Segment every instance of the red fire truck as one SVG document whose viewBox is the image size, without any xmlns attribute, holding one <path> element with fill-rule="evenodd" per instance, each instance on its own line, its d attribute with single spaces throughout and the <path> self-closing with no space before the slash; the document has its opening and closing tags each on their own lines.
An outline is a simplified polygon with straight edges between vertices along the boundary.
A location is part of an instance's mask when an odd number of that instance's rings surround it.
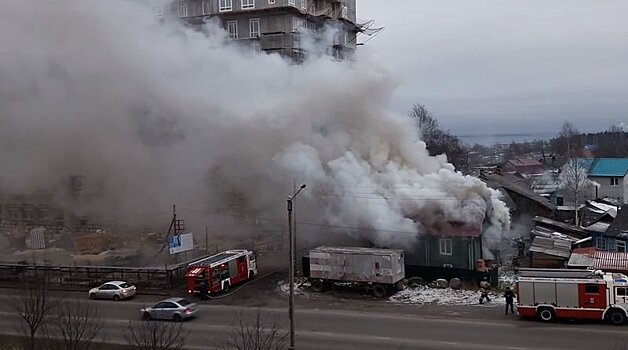
<svg viewBox="0 0 628 350">
<path fill-rule="evenodd" d="M 204 282 L 208 287 L 208 293 L 227 292 L 232 286 L 254 278 L 257 274 L 257 269 L 255 256 L 252 251 L 246 250 L 229 250 L 188 264 L 186 275 L 188 289 L 188 293 L 193 295 L 200 292 L 200 287 Z"/>
<path fill-rule="evenodd" d="M 606 320 L 616 325 L 624 324 L 628 318 L 628 277 L 623 274 L 589 270 L 549 269 L 520 269 L 517 281 L 517 308 L 519 315 L 524 316 L 538 317 L 541 321 L 551 322 L 558 318 L 577 319 Z"/>
</svg>

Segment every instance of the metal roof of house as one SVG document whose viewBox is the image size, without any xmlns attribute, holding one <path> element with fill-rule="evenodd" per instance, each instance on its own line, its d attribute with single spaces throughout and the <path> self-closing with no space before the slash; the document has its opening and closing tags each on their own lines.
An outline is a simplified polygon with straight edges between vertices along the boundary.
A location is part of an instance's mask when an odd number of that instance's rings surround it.
<svg viewBox="0 0 628 350">
<path fill-rule="evenodd" d="M 546 199 L 533 191 L 525 183 L 526 179 L 521 179 L 521 181 L 517 181 L 515 177 L 508 177 L 497 174 L 490 174 L 485 177 L 487 181 L 493 182 L 502 187 L 507 191 L 511 191 L 519 195 L 527 198 L 553 211 L 556 209 L 555 206 Z"/>
<path fill-rule="evenodd" d="M 570 236 L 578 238 L 578 239 L 587 237 L 590 234 L 585 230 L 576 226 L 564 223 L 540 216 L 536 216 L 533 220 L 537 223 L 537 227 L 540 225 L 552 228 L 561 233 L 566 234 Z"/>
<path fill-rule="evenodd" d="M 571 254 L 572 241 L 558 237 L 547 238 L 545 237 L 538 236 L 534 237 L 529 250 L 532 252 L 542 253 L 548 255 L 556 256 L 564 258 L 569 258 Z"/>
<path fill-rule="evenodd" d="M 538 160 L 529 158 L 518 158 L 520 157 L 509 160 L 507 162 L 515 166 L 540 166 L 542 165 Z"/>
<path fill-rule="evenodd" d="M 625 208 L 618 210 L 617 215 L 608 228 L 605 232 L 606 235 L 613 236 L 624 237 L 628 237 L 628 210 Z"/>
<path fill-rule="evenodd" d="M 535 237 L 539 236 L 547 238 L 558 238 L 571 241 L 575 243 L 576 242 L 581 239 L 581 235 L 572 233 L 567 231 L 560 232 L 553 228 L 549 227 L 545 227 L 537 223 L 537 224 L 531 231 L 531 237 Z"/>
<path fill-rule="evenodd" d="M 587 201 L 587 206 L 590 206 L 604 213 L 607 213 L 613 217 L 613 218 L 617 216 L 618 207 L 613 205 L 608 204 L 596 201 Z"/>
<path fill-rule="evenodd" d="M 578 248 L 580 249 L 575 249 L 571 256 L 567 265 L 571 267 L 584 267 L 612 272 L 613 271 L 628 271 L 628 253 L 620 252 L 610 252 L 595 250 L 595 248 Z"/>
<path fill-rule="evenodd" d="M 491 187 L 491 184 L 486 184 L 490 187 L 498 191 L 500 196 L 499 195 L 499 199 L 503 201 L 510 210 L 514 210 L 518 209 L 516 204 L 512 198 L 504 188 L 500 186 L 495 186 L 495 188 Z"/>
<path fill-rule="evenodd" d="M 563 183 L 560 179 L 558 174 L 546 173 L 544 174 L 534 174 L 529 176 L 530 188 L 533 191 L 538 194 L 550 194 L 555 192 L 559 190 L 563 187 Z"/>
<path fill-rule="evenodd" d="M 610 223 L 599 221 L 585 227 L 582 227 L 588 231 L 591 231 L 601 233 L 606 232 L 606 231 L 610 225 Z"/>
<path fill-rule="evenodd" d="M 628 158 L 597 158 L 591 161 L 591 166 L 589 172 L 589 176 L 607 176 L 624 177 L 628 172 Z"/>
</svg>

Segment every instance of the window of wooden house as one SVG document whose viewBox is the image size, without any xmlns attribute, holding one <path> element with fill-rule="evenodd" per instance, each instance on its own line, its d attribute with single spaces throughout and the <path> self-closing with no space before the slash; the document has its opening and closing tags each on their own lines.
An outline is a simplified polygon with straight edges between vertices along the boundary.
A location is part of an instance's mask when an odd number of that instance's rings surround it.
<svg viewBox="0 0 628 350">
<path fill-rule="evenodd" d="M 602 237 L 598 237 L 597 239 L 596 237 L 596 247 L 598 250 L 607 251 L 607 241 L 606 239 Z"/>
<path fill-rule="evenodd" d="M 441 238 L 440 240 L 439 238 L 439 249 L 440 255 L 452 255 L 452 239 L 445 238 Z"/>
<path fill-rule="evenodd" d="M 615 251 L 617 250 L 616 243 L 615 239 L 609 238 L 607 240 L 607 247 L 608 251 L 616 252 Z"/>
</svg>

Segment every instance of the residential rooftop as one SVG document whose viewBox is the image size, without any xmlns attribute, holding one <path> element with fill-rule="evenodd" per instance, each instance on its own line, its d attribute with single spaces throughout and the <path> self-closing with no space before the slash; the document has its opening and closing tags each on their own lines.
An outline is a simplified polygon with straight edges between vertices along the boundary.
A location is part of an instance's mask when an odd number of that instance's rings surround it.
<svg viewBox="0 0 628 350">
<path fill-rule="evenodd" d="M 589 176 L 614 177 L 625 177 L 628 172 L 628 158 L 598 158 L 590 160 Z"/>
</svg>

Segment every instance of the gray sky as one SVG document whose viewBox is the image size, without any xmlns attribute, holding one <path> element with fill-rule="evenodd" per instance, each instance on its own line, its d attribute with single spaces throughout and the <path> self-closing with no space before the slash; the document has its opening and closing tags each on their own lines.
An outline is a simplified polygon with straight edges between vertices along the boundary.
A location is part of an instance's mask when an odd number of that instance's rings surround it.
<svg viewBox="0 0 628 350">
<path fill-rule="evenodd" d="M 457 134 L 473 134 L 557 131 L 565 120 L 570 120 L 582 131 L 605 130 L 613 124 L 627 122 L 628 88 L 628 0 L 533 0 L 529 1 L 481 0 L 358 0 L 358 19 L 376 19 L 378 25 L 385 26 L 385 31 L 366 45 L 384 54 L 401 79 L 400 86 L 395 93 L 392 108 L 403 113 L 415 102 L 423 103 L 438 117 L 442 124 Z"/>
</svg>

